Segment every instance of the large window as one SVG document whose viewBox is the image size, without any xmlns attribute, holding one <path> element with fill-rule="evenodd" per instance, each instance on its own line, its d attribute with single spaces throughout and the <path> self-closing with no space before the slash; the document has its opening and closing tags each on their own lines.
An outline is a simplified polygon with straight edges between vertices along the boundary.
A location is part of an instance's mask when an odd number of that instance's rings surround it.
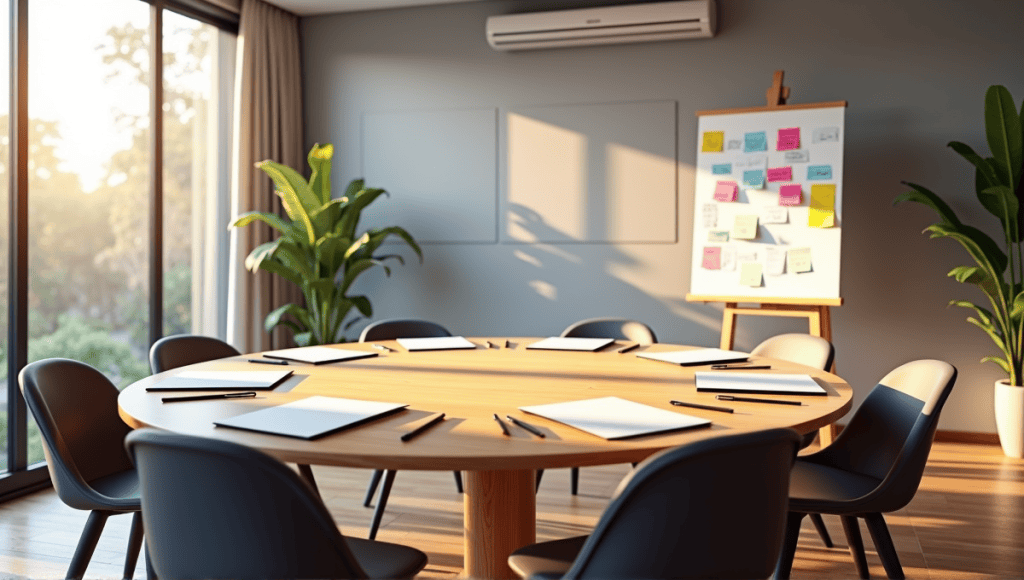
<svg viewBox="0 0 1024 580">
<path fill-rule="evenodd" d="M 189 16 L 177 12 L 177 0 L 12 0 L 15 12 L 0 6 L 0 87 L 7 87 L 14 107 L 27 109 L 22 187 L 10 188 L 12 144 L 5 109 L 0 110 L 0 193 L 0 331 L 0 372 L 6 377 L 0 397 L 0 497 L 18 487 L 17 477 L 36 470 L 43 459 L 39 433 L 11 385 L 9 358 L 13 355 L 26 362 L 52 357 L 74 358 L 96 367 L 121 388 L 148 375 L 147 350 L 154 337 L 180 333 L 224 334 L 226 232 L 230 119 L 235 33 L 212 25 L 192 1 L 182 8 Z M 10 276 L 7 257 L 16 246 L 8 243 L 11 231 L 24 234 L 28 271 Z M 19 66 L 10 46 L 29 55 L 19 72 L 29 88 L 19 101 L 10 84 L 8 68 Z M 20 305 L 24 317 L 8 345 L 8 318 Z M 21 220 L 7 216 L 10 198 L 28 207 Z M 6 18 L 30 9 L 21 29 Z M 160 51 L 162 74 L 153 75 L 153 48 Z M 162 95 L 162 106 L 153 111 L 154 95 Z M 163 313 L 154 319 L 154 307 Z"/>
</svg>

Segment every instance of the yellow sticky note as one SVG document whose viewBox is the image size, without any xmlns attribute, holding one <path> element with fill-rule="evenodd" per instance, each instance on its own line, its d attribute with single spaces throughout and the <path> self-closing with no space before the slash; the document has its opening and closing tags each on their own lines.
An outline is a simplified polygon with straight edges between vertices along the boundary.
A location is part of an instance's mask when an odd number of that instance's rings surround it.
<svg viewBox="0 0 1024 580">
<path fill-rule="evenodd" d="M 811 249 L 808 247 L 791 249 L 787 253 L 788 266 L 791 273 L 803 273 L 811 271 Z"/>
<path fill-rule="evenodd" d="M 702 152 L 723 152 L 724 136 L 724 131 L 705 131 L 703 137 Z"/>
<path fill-rule="evenodd" d="M 741 265 L 740 285 L 755 287 L 760 287 L 762 282 L 762 265 L 757 262 L 746 262 Z"/>
<path fill-rule="evenodd" d="M 737 215 L 735 219 L 731 236 L 735 239 L 754 239 L 757 237 L 758 219 L 758 215 Z"/>
<path fill-rule="evenodd" d="M 811 197 L 810 201 L 808 227 L 827 228 L 835 227 L 835 184 L 816 184 L 811 186 Z"/>
</svg>

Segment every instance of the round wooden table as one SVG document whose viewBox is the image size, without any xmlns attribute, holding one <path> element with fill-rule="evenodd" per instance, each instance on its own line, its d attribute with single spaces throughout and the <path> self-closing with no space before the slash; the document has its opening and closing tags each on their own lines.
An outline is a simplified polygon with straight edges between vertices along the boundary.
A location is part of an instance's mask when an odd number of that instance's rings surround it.
<svg viewBox="0 0 1024 580">
<path fill-rule="evenodd" d="M 535 470 L 635 462 L 663 449 L 730 432 L 789 426 L 804 434 L 834 422 L 851 408 L 852 388 L 836 375 L 787 362 L 753 357 L 756 361 L 770 361 L 773 373 L 811 374 L 828 392 L 828 396 L 802 396 L 803 406 L 716 401 L 713 394 L 695 392 L 694 373 L 709 367 L 684 367 L 638 358 L 634 354 L 691 348 L 661 343 L 620 355 L 612 346 L 595 353 L 530 350 L 524 348 L 537 338 L 510 338 L 511 348 L 504 348 L 505 338 L 475 338 L 476 350 L 406 352 L 393 341 L 377 341 L 395 350 L 374 358 L 316 366 L 292 362 L 293 377 L 273 391 L 262 392 L 254 399 L 212 400 L 164 405 L 159 399 L 167 393 L 146 392 L 147 386 L 183 370 L 263 370 L 282 368 L 244 362 L 246 357 L 235 357 L 184 367 L 138 381 L 124 390 L 119 397 L 120 416 L 133 428 L 154 427 L 184 434 L 228 440 L 256 448 L 289 463 L 404 470 L 460 470 L 465 472 L 464 555 L 465 574 L 473 578 L 515 578 L 506 561 L 511 552 L 535 541 Z M 312 441 L 214 427 L 214 421 L 313 395 L 322 395 L 410 404 L 408 410 Z M 561 424 L 517 411 L 519 406 L 614 396 L 659 408 L 712 419 L 712 426 L 618 441 L 608 441 Z M 446 420 L 406 444 L 399 440 L 410 424 L 436 412 L 446 412 Z M 521 417 L 547 434 L 543 439 L 510 425 L 511 437 L 504 437 L 492 414 Z M 735 408 L 734 414 L 671 406 L 671 399 Z M 373 351 L 369 343 L 337 344 L 337 348 Z M 485 340 L 503 347 L 485 349 Z"/>
</svg>

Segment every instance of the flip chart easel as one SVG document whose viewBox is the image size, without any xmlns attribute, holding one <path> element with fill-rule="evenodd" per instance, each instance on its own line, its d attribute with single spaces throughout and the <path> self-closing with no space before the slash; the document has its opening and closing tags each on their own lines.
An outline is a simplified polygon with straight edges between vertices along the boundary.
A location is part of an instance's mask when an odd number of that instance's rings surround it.
<svg viewBox="0 0 1024 580">
<path fill-rule="evenodd" d="M 686 299 L 691 302 L 724 303 L 720 348 L 730 350 L 734 347 L 737 316 L 763 316 L 801 318 L 807 318 L 809 334 L 832 340 L 831 316 L 830 307 L 843 305 L 842 297 L 813 298 L 772 296 L 768 297 L 724 295 L 687 294 Z M 714 111 L 698 111 L 696 115 L 767 112 L 836 107 L 846 107 L 846 101 L 825 103 L 786 105 L 791 89 L 783 85 L 784 72 L 779 70 L 774 73 L 772 86 L 766 92 L 767 106 Z M 822 447 L 830 444 L 834 438 L 835 428 L 830 425 L 819 430 L 819 437 Z M 835 372 L 834 362 L 830 371 Z"/>
</svg>

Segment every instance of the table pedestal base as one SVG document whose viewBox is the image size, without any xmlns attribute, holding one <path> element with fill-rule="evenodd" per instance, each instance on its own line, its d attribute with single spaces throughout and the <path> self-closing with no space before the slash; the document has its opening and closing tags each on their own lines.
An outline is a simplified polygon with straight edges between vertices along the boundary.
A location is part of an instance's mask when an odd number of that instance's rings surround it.
<svg viewBox="0 0 1024 580">
<path fill-rule="evenodd" d="M 514 579 L 518 576 L 508 567 L 507 558 L 512 552 L 536 541 L 536 519 L 535 470 L 502 471 L 465 471 L 464 528 L 464 576 L 476 579 Z"/>
</svg>

